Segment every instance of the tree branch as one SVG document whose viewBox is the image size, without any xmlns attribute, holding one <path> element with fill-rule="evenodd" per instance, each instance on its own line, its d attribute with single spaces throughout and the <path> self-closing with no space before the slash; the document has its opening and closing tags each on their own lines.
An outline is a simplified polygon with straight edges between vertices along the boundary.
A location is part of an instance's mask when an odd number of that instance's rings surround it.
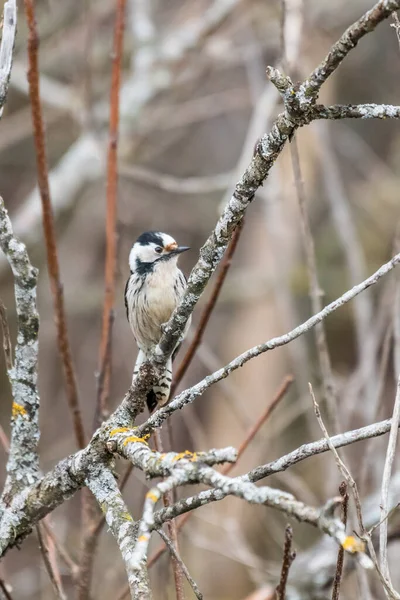
<svg viewBox="0 0 400 600">
<path fill-rule="evenodd" d="M 37 371 L 39 318 L 36 305 L 36 290 L 38 271 L 31 264 L 25 246 L 13 234 L 12 225 L 2 199 L 0 197 L 0 247 L 10 264 L 15 280 L 15 294 L 18 323 L 17 343 L 15 349 L 15 361 L 14 368 L 7 370 L 13 394 L 12 423 L 10 450 L 7 466 L 7 476 L 2 500 L 7 501 L 19 490 L 34 483 L 39 478 L 39 462 L 37 448 L 40 434 L 39 429 L 39 397 L 37 389 Z"/>
<path fill-rule="evenodd" d="M 13 53 L 17 27 L 17 11 L 16 0 L 9 0 L 4 3 L 3 16 L 3 21 L 2 34 L 0 48 L 0 119 L 6 102 L 13 59 Z"/>
</svg>

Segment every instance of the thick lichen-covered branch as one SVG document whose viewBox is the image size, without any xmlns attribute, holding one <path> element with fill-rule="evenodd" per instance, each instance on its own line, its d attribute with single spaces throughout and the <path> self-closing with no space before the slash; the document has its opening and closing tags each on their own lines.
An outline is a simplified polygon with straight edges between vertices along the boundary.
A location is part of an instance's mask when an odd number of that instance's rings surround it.
<svg viewBox="0 0 400 600">
<path fill-rule="evenodd" d="M 13 235 L 12 225 L 2 199 L 0 197 L 0 247 L 6 256 L 14 276 L 16 309 L 18 320 L 18 329 L 14 365 L 8 372 L 13 394 L 12 415 L 12 428 L 10 450 L 7 466 L 7 478 L 2 499 L 7 500 L 18 490 L 30 485 L 38 479 L 39 463 L 37 449 L 39 438 L 39 397 L 37 389 L 37 371 L 39 318 L 36 305 L 36 288 L 38 271 L 31 264 L 24 244 Z"/>
<path fill-rule="evenodd" d="M 105 517 L 108 526 L 118 544 L 126 569 L 132 599 L 136 600 L 147 599 L 151 597 L 146 564 L 144 560 L 137 566 L 134 560 L 134 553 L 137 541 L 137 528 L 129 511 L 123 499 L 113 474 L 106 465 L 98 464 L 85 482 L 96 498 Z"/>
</svg>

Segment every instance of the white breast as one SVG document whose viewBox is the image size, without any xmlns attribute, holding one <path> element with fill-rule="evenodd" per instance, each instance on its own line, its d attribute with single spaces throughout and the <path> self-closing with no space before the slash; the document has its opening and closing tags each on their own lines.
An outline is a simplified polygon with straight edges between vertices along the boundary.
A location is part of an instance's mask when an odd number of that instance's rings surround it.
<svg viewBox="0 0 400 600">
<path fill-rule="evenodd" d="M 183 295 L 185 287 L 185 282 L 182 274 L 176 265 L 176 261 L 159 262 L 155 267 L 153 272 L 148 274 L 143 282 L 134 273 L 131 277 L 127 289 L 128 316 L 131 327 L 139 347 L 145 352 L 150 351 L 159 341 L 162 333 L 161 325 L 167 322 Z"/>
</svg>

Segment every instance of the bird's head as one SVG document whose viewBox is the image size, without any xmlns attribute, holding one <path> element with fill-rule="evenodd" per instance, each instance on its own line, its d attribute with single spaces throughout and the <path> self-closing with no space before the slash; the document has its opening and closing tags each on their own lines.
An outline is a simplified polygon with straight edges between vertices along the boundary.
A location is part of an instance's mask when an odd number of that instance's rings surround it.
<svg viewBox="0 0 400 600">
<path fill-rule="evenodd" d="M 179 255 L 190 248 L 186 246 L 178 246 L 177 242 L 169 235 L 165 233 L 152 231 L 141 234 L 132 247 L 129 257 L 129 264 L 131 272 L 137 271 L 140 273 L 145 273 L 151 271 L 158 264 L 176 262 Z"/>
</svg>

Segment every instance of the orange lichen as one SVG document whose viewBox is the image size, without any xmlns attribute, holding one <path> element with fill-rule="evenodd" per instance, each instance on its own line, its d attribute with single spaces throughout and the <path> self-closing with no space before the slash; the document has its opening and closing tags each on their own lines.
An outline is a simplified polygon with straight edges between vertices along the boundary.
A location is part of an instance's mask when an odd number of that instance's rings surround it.
<svg viewBox="0 0 400 600">
<path fill-rule="evenodd" d="M 114 428 L 110 433 L 110 436 L 113 436 L 119 433 L 125 433 L 129 431 L 129 428 L 125 427 Z"/>
<path fill-rule="evenodd" d="M 348 552 L 353 554 L 359 552 L 364 552 L 365 550 L 365 544 L 362 540 L 358 539 L 353 536 L 347 536 L 342 543 L 342 547 Z"/>
<path fill-rule="evenodd" d="M 15 402 L 13 402 L 12 409 L 12 418 L 17 418 L 17 416 L 25 416 L 27 413 L 26 409 L 21 405 Z"/>
<path fill-rule="evenodd" d="M 146 440 L 148 439 L 148 436 L 145 436 L 141 438 L 139 437 L 133 436 L 129 436 L 123 440 L 123 444 L 125 447 L 128 443 L 139 442 L 148 445 Z"/>
<path fill-rule="evenodd" d="M 151 499 L 154 503 L 158 501 L 159 497 L 154 492 L 150 491 L 146 494 L 146 498 L 147 498 Z"/>
<path fill-rule="evenodd" d="M 140 542 L 144 542 L 148 540 L 149 536 L 146 534 L 144 534 L 142 535 L 138 538 L 139 543 Z"/>
<path fill-rule="evenodd" d="M 196 455 L 187 450 L 186 450 L 183 452 L 179 453 L 175 456 L 173 457 L 172 461 L 175 461 L 173 462 L 183 459 L 188 459 L 195 456 Z M 192 461 L 192 458 L 191 459 Z"/>
</svg>

